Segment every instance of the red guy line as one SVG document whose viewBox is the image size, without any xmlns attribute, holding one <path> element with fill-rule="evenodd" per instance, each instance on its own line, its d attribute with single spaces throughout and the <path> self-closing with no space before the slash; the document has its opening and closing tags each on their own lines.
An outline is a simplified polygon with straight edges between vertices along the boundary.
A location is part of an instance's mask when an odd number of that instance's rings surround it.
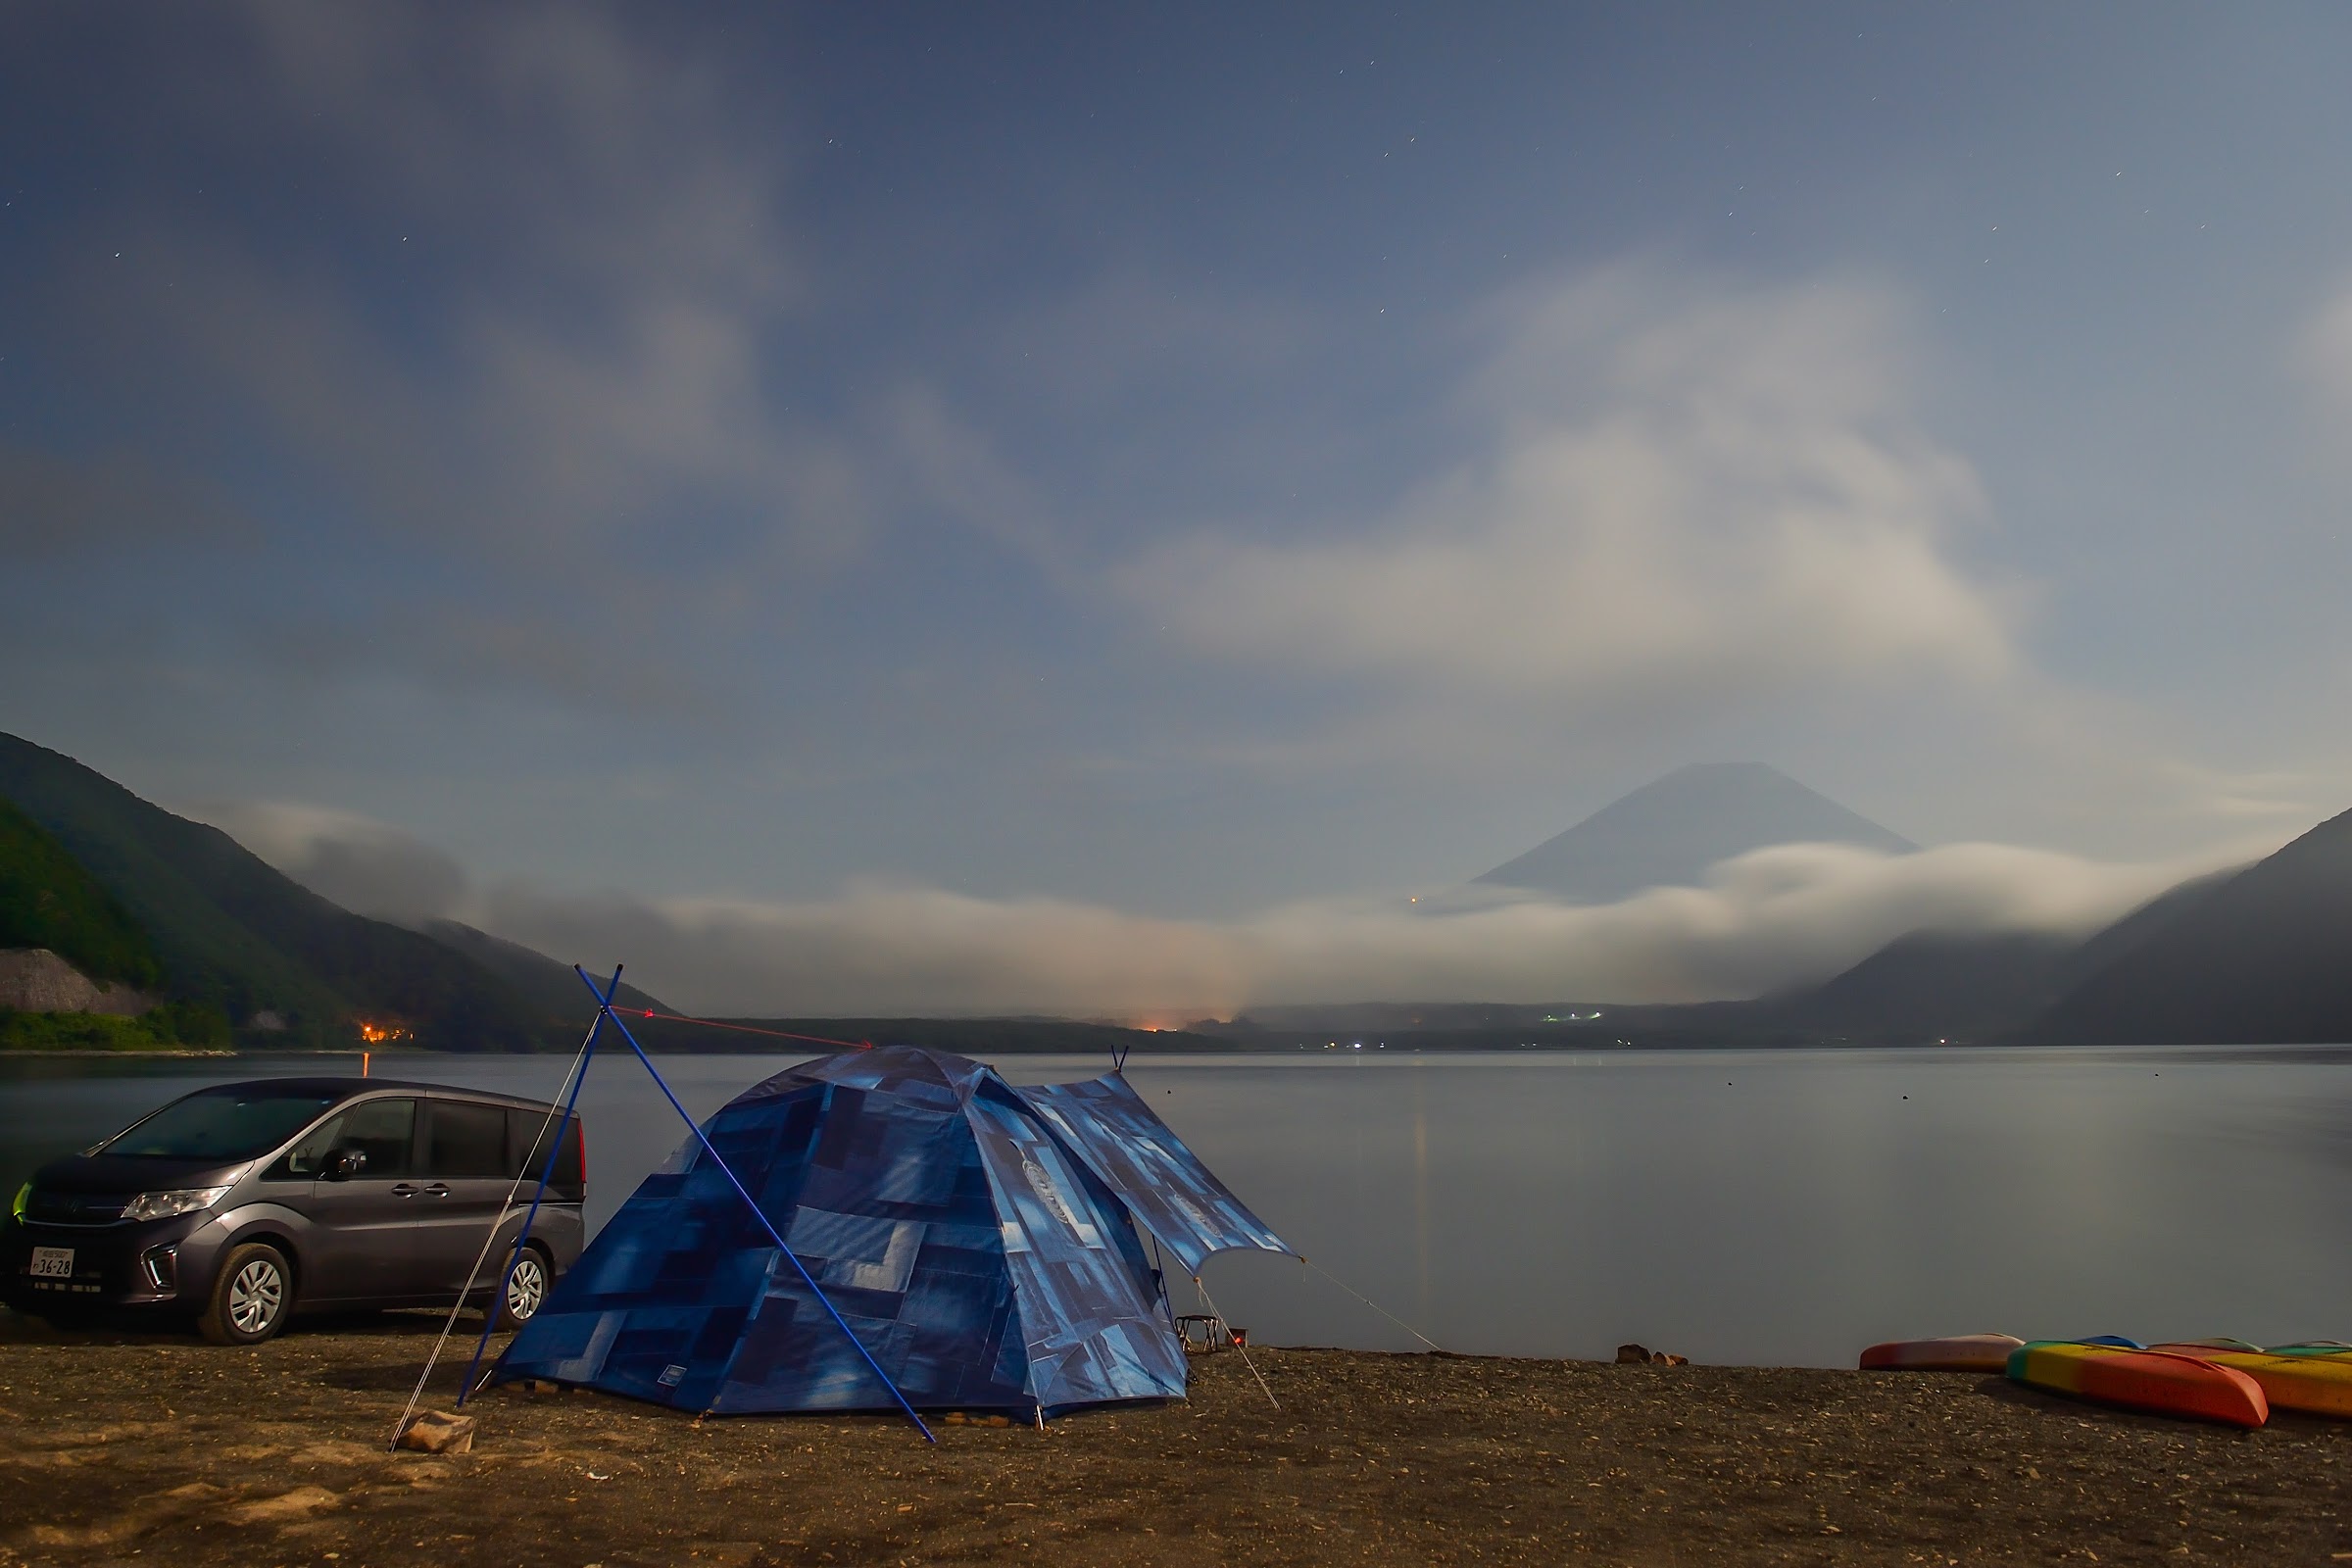
<svg viewBox="0 0 2352 1568">
<path fill-rule="evenodd" d="M 612 1010 L 645 1018 L 684 1023 L 735 1032 L 861 1050 L 872 1050 L 871 1041 L 850 1041 L 755 1027 L 714 1020 L 656 1012 L 649 1009 L 615 1007 Z"/>
</svg>

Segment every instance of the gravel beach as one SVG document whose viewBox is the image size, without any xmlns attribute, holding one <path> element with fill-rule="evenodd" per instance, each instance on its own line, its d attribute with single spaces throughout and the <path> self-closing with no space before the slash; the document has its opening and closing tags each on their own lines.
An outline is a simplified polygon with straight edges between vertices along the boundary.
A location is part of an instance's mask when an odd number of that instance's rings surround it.
<svg viewBox="0 0 2352 1568">
<path fill-rule="evenodd" d="M 2140 1416 L 2051 1398 L 1980 1376 L 1601 1363 L 1251 1348 L 1278 1408 L 1234 1351 L 1197 1358 L 1188 1401 L 1074 1414 L 1039 1429 L 938 1422 L 936 1447 L 902 1421 L 877 1417 L 699 1419 L 595 1394 L 491 1391 L 466 1407 L 480 1422 L 470 1454 L 386 1453 L 384 1445 L 439 1324 L 416 1313 L 308 1326 L 248 1351 L 170 1334 L 67 1333 L 0 1312 L 0 1564 L 497 1565 L 1092 1563 L 2297 1563 L 2351 1561 L 2352 1426 L 2284 1414 L 2251 1434 Z M 429 1403 L 450 1408 L 464 1348 L 453 1344 Z"/>
</svg>

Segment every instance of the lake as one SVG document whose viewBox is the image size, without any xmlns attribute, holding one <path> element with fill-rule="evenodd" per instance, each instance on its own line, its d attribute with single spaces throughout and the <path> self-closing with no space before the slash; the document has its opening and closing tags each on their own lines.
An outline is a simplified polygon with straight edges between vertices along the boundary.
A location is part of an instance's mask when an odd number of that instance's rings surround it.
<svg viewBox="0 0 2352 1568">
<path fill-rule="evenodd" d="M 2352 1339 L 2352 1261 L 2343 1215 L 2352 1188 L 2352 1047 L 2091 1050 L 1707 1051 L 1427 1055 L 1391 1051 L 1130 1059 L 1129 1080 L 1247 1202 L 1318 1266 L 1452 1350 L 1603 1359 L 1627 1340 L 1716 1363 L 1841 1366 L 1877 1339 L 1995 1330 L 2031 1337 Z M 165 1099 L 211 1082 L 281 1073 L 354 1070 L 353 1056 L 152 1060 L 0 1057 L 0 1180 L 11 1195 L 35 1163 L 101 1138 Z M 1415 1341 L 1320 1274 L 1276 1255 L 1232 1253 L 1210 1261 L 1203 1280 L 1227 1317 L 1265 1343 L 1413 1349 Z M 600 1050 L 585 1091 L 593 1227 L 687 1135 L 636 1060 Z M 374 1061 L 380 1074 L 555 1098 L 565 1059 L 403 1054 Z M 660 1057 L 662 1074 L 698 1117 L 795 1058 L 772 1054 Z M 1106 1070 L 1101 1057 L 1008 1056 L 999 1063 L 1016 1083 L 1083 1078 Z M 1197 1310 L 1193 1285 L 1175 1282 L 1177 1310 Z"/>
</svg>

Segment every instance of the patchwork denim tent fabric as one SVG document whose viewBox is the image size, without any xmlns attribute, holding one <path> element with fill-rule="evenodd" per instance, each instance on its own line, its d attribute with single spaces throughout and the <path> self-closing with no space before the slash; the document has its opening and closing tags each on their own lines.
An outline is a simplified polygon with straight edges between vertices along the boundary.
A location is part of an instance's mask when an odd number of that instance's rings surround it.
<svg viewBox="0 0 2352 1568">
<path fill-rule="evenodd" d="M 916 1407 L 1035 1410 L 1184 1394 L 1184 1353 L 1130 1215 L 1134 1189 L 1155 1170 L 1184 1192 L 1155 1200 L 1183 1232 L 1160 1240 L 1187 1261 L 1226 1246 L 1289 1250 L 1221 1186 L 1137 1097 L 1063 1085 L 1042 1103 L 977 1062 L 903 1046 L 848 1053 L 792 1067 L 744 1093 L 705 1124 L 710 1141 L 877 1362 Z M 893 1398 L 696 1141 L 691 1140 L 616 1212 L 498 1362 L 495 1379 L 546 1378 L 687 1408 L 718 1412 L 896 1409 Z M 1102 1152 L 1124 1138 L 1151 1144 L 1118 1162 Z"/>
<path fill-rule="evenodd" d="M 1220 1250 L 1249 1248 L 1289 1253 L 1290 1249 L 1238 1200 L 1152 1110 L 1121 1075 L 1068 1085 L 1025 1086 L 1016 1091 L 1127 1204 L 1138 1220 L 1196 1275 L 1206 1257 Z"/>
</svg>

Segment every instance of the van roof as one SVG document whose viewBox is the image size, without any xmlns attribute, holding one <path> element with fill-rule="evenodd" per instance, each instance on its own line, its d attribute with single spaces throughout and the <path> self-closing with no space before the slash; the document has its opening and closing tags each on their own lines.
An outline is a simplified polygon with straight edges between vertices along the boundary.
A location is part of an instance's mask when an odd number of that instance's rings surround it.
<svg viewBox="0 0 2352 1568">
<path fill-rule="evenodd" d="M 514 1108 L 547 1111 L 556 1108 L 549 1102 L 496 1092 L 417 1081 L 349 1075 L 333 1076 L 303 1076 L 270 1078 L 211 1086 L 211 1093 L 265 1087 L 300 1094 L 343 1098 L 369 1091 L 402 1091 L 486 1102 Z"/>
</svg>

